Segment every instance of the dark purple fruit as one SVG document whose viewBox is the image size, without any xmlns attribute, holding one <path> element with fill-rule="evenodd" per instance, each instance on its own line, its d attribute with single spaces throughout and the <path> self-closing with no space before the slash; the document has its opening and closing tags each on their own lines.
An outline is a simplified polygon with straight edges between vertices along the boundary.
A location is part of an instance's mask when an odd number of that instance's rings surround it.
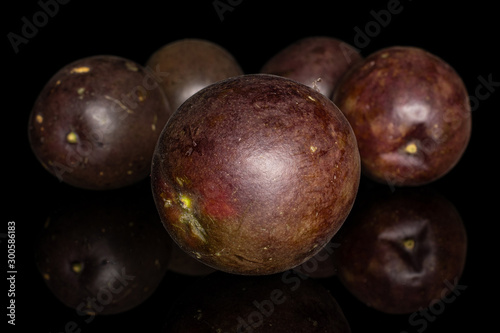
<svg viewBox="0 0 500 333">
<path fill-rule="evenodd" d="M 320 284 L 290 271 L 278 274 L 264 276 L 249 276 L 233 275 L 220 272 L 213 273 L 199 280 L 194 286 L 190 286 L 179 298 L 169 312 L 162 332 L 174 333 L 181 332 L 239 332 L 244 333 L 271 332 L 275 333 L 304 332 L 312 333 L 316 332 L 347 333 L 351 331 L 350 326 L 340 306 L 330 292 Z"/>
<path fill-rule="evenodd" d="M 370 55 L 350 70 L 338 86 L 333 100 L 346 116 L 352 126 L 357 138 L 364 173 L 376 181 L 397 186 L 413 186 L 426 184 L 432 182 L 446 174 L 458 163 L 468 144 L 471 131 L 471 110 L 467 91 L 465 85 L 456 71 L 440 58 L 420 48 L 395 46 L 380 50 Z"/>
<path fill-rule="evenodd" d="M 207 265 L 226 272 L 254 275 L 271 274 L 293 268 L 315 255 L 335 234 L 349 213 L 355 199 L 360 177 L 360 163 L 355 137 L 345 117 L 329 99 L 312 88 L 283 77 L 263 74 L 251 74 L 228 79 L 211 85 L 192 96 L 174 113 L 162 132 L 154 155 L 152 169 L 152 188 L 157 207 L 167 230 L 182 249 Z"/>
<path fill-rule="evenodd" d="M 80 315 L 91 316 L 85 321 L 90 321 L 92 316 L 121 313 L 140 305 L 152 295 L 166 273 L 171 253 L 171 243 L 170 238 L 161 223 L 149 191 L 149 186 L 139 193 L 113 191 L 91 192 L 72 198 L 73 203 L 63 205 L 48 218 L 38 238 L 36 249 L 36 263 L 39 271 L 49 289 L 64 305 L 75 309 Z"/>
<path fill-rule="evenodd" d="M 335 88 L 342 75 L 352 66 L 363 59 L 360 53 L 352 46 L 338 39 L 324 36 L 315 36 L 301 39 L 291 44 L 276 54 L 265 63 L 259 72 L 277 75 L 289 78 L 319 90 L 322 93 L 331 99 Z"/>
<path fill-rule="evenodd" d="M 242 75 L 243 71 L 234 57 L 225 49 L 219 45 L 210 41 L 202 39 L 188 38 L 168 43 L 153 53 L 145 65 L 155 70 L 155 72 L 161 73 L 161 85 L 165 92 L 171 106 L 172 110 L 176 110 L 185 100 L 196 92 L 212 83 L 234 76 Z"/>
<path fill-rule="evenodd" d="M 153 151 L 160 132 L 172 112 L 154 74 L 133 61 L 115 56 L 101 55 L 81 59 L 64 66 L 47 83 L 36 100 L 29 119 L 29 139 L 33 152 L 44 167 L 60 180 L 76 187 L 97 190 L 115 189 L 136 183 L 149 175 Z"/>
<path fill-rule="evenodd" d="M 333 255 L 340 280 L 347 289 L 363 303 L 385 313 L 411 313 L 430 306 L 434 302 L 446 299 L 460 279 L 465 265 L 467 245 L 466 231 L 460 215 L 452 203 L 437 193 L 425 187 L 398 189 L 393 193 L 375 191 L 367 201 L 355 208 L 344 226 L 335 238 L 340 243 Z"/>
</svg>

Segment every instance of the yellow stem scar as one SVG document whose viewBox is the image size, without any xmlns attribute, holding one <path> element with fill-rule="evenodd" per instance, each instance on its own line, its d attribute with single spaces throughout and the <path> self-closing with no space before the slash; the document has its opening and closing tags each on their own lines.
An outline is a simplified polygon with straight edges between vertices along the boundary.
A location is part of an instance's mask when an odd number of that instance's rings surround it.
<svg viewBox="0 0 500 333">
<path fill-rule="evenodd" d="M 73 131 L 72 131 L 67 134 L 66 139 L 68 143 L 74 144 L 78 142 L 78 135 Z"/>
<path fill-rule="evenodd" d="M 405 152 L 406 152 L 410 154 L 415 154 L 417 152 L 418 148 L 416 144 L 414 143 L 409 143 L 405 148 Z"/>
</svg>

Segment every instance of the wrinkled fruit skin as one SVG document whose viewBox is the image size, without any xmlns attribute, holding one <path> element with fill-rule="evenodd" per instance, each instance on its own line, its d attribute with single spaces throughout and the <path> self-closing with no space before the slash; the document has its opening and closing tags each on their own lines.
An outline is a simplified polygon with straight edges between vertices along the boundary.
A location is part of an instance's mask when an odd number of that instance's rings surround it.
<svg viewBox="0 0 500 333">
<path fill-rule="evenodd" d="M 397 186 L 418 186 L 432 182 L 446 174 L 458 163 L 468 144 L 471 130 L 471 111 L 466 87 L 456 71 L 441 59 L 420 48 L 395 46 L 380 50 L 370 55 L 349 71 L 338 85 L 333 100 L 347 117 L 357 137 L 364 174 L 376 181 Z"/>
<path fill-rule="evenodd" d="M 363 303 L 382 312 L 396 314 L 411 313 L 427 307 L 451 294 L 453 287 L 459 280 L 464 269 L 467 253 L 467 235 L 461 216 L 452 203 L 438 193 L 426 187 L 396 189 L 393 193 L 388 190 L 375 192 L 352 211 L 347 222 L 334 239 L 340 244 L 333 254 L 339 278 L 343 285 Z"/>
<path fill-rule="evenodd" d="M 362 60 L 360 53 L 352 46 L 340 40 L 334 38 L 321 36 L 314 36 L 301 39 L 291 44 L 279 52 L 267 61 L 260 70 L 261 73 L 274 74 L 292 79 L 316 89 L 329 98 L 332 98 L 334 90 L 340 79 L 347 71 L 352 66 Z"/>
<path fill-rule="evenodd" d="M 155 72 L 160 73 L 161 81 L 161 85 L 170 103 L 172 110 L 176 110 L 184 101 L 196 92 L 212 83 L 235 76 L 242 75 L 243 71 L 239 64 L 230 52 L 217 44 L 207 40 L 201 39 L 187 38 L 172 42 L 163 46 L 152 54 L 146 63 L 146 66 L 152 68 Z"/>
<path fill-rule="evenodd" d="M 154 73 L 148 72 L 140 65 L 130 60 L 114 56 L 103 55 L 80 59 L 61 68 L 46 84 L 36 100 L 29 119 L 29 138 L 31 147 L 37 158 L 47 170 L 61 181 L 79 188 L 98 190 L 116 189 L 136 183 L 144 179 L 149 175 L 152 156 L 158 136 L 169 117 L 171 112 L 164 94 L 156 80 Z"/>
<path fill-rule="evenodd" d="M 240 332 L 244 333 L 259 332 L 286 333 L 295 332 L 350 333 L 351 329 L 342 309 L 331 293 L 318 282 L 290 271 L 284 273 L 265 276 L 245 276 L 216 272 L 200 279 L 181 296 L 168 313 L 162 332 L 167 333 L 192 332 Z"/>
<path fill-rule="evenodd" d="M 65 305 L 78 311 L 88 320 L 88 316 L 117 314 L 133 309 L 144 302 L 154 293 L 167 271 L 171 254 L 171 239 L 161 224 L 148 187 L 142 187 L 140 193 L 133 185 L 129 191 L 118 193 L 114 191 L 88 192 L 64 203 L 50 215 L 38 236 L 35 248 L 36 265 L 47 286 L 56 298 Z"/>
<path fill-rule="evenodd" d="M 167 230 L 183 250 L 211 267 L 231 273 L 254 275 L 272 274 L 295 267 L 313 256 L 328 242 L 341 226 L 348 214 L 356 196 L 360 174 L 360 162 L 355 137 L 346 119 L 330 100 L 315 90 L 294 81 L 273 75 L 253 74 L 229 79 L 213 84 L 191 97 L 176 111 L 163 130 L 153 158 L 152 173 L 152 188 L 159 213 Z"/>
</svg>

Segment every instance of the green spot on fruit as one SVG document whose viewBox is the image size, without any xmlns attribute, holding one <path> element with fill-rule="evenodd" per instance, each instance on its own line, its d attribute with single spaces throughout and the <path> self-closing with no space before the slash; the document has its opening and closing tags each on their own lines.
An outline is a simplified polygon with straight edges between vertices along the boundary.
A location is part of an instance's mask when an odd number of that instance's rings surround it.
<svg viewBox="0 0 500 333">
<path fill-rule="evenodd" d="M 78 141 L 78 136 L 73 130 L 66 135 L 66 141 L 71 144 L 76 144 Z"/>
</svg>

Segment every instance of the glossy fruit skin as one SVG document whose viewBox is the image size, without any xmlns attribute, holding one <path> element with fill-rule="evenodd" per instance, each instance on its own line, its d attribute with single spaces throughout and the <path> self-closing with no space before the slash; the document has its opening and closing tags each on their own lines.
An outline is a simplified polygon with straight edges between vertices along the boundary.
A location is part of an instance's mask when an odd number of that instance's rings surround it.
<svg viewBox="0 0 500 333">
<path fill-rule="evenodd" d="M 347 117 L 357 137 L 364 174 L 376 181 L 397 186 L 417 186 L 431 183 L 448 173 L 460 160 L 469 142 L 471 130 L 471 110 L 467 90 L 458 73 L 448 64 L 436 56 L 420 48 L 404 46 L 393 46 L 378 51 L 366 57 L 363 62 L 353 67 L 344 77 L 337 87 L 333 100 Z"/>
<path fill-rule="evenodd" d="M 261 73 L 273 74 L 289 78 L 319 90 L 322 93 L 329 98 L 333 98 L 333 93 L 336 86 L 340 79 L 347 71 L 351 67 L 362 60 L 362 56 L 355 48 L 339 39 L 323 36 L 313 36 L 300 39 L 286 47 L 272 57 L 264 64 L 260 70 Z"/>
<path fill-rule="evenodd" d="M 280 333 L 297 332 L 348 333 L 352 331 L 341 307 L 331 293 L 319 283 L 306 277 L 288 271 L 281 274 L 276 274 L 265 276 L 245 276 L 216 272 L 198 280 L 196 284 L 188 288 L 171 308 L 162 331 L 166 333 L 191 332 L 267 332 Z"/>
<path fill-rule="evenodd" d="M 184 101 L 196 92 L 212 83 L 231 77 L 241 75 L 244 73 L 242 68 L 232 54 L 227 50 L 221 46 L 208 40 L 193 38 L 187 38 L 174 41 L 165 45 L 154 52 L 146 62 L 146 66 L 161 74 L 161 85 L 165 92 L 171 106 L 172 110 L 176 110 Z"/>
<path fill-rule="evenodd" d="M 51 213 L 39 233 L 35 247 L 35 262 L 42 278 L 55 297 L 65 305 L 76 310 L 86 320 L 90 321 L 92 316 L 116 314 L 130 310 L 143 303 L 154 293 L 167 271 L 171 254 L 171 243 L 169 235 L 162 226 L 151 196 L 148 183 L 146 188 L 142 184 L 139 192 L 135 185 L 125 189 L 94 192 L 74 193 Z"/>
<path fill-rule="evenodd" d="M 364 197 L 363 202 L 356 201 L 356 205 L 344 226 L 335 237 L 339 245 L 333 255 L 340 281 L 355 297 L 365 304 L 379 311 L 395 314 L 407 314 L 427 308 L 434 302 L 443 299 L 452 293 L 450 286 L 460 281 L 465 265 L 467 254 L 467 235 L 463 220 L 453 203 L 428 186 L 418 187 L 399 188 L 392 192 L 385 186 Z"/>
<path fill-rule="evenodd" d="M 159 134 L 172 112 L 154 74 L 146 71 L 144 67 L 131 60 L 111 55 L 97 55 L 77 60 L 61 68 L 45 85 L 36 100 L 29 118 L 28 133 L 31 147 L 38 160 L 47 170 L 61 181 L 76 187 L 94 190 L 104 190 L 120 188 L 139 182 L 149 175 L 152 154 Z"/>
<path fill-rule="evenodd" d="M 152 188 L 157 207 L 167 230 L 183 250 L 211 267 L 231 273 L 254 275 L 273 274 L 297 266 L 317 253 L 335 234 L 347 216 L 355 199 L 360 177 L 360 163 L 355 137 L 345 117 L 328 98 L 313 89 L 289 79 L 267 74 L 251 74 L 225 80 L 209 86 L 187 100 L 173 115 L 162 132 L 153 158 L 152 171 Z"/>
</svg>

